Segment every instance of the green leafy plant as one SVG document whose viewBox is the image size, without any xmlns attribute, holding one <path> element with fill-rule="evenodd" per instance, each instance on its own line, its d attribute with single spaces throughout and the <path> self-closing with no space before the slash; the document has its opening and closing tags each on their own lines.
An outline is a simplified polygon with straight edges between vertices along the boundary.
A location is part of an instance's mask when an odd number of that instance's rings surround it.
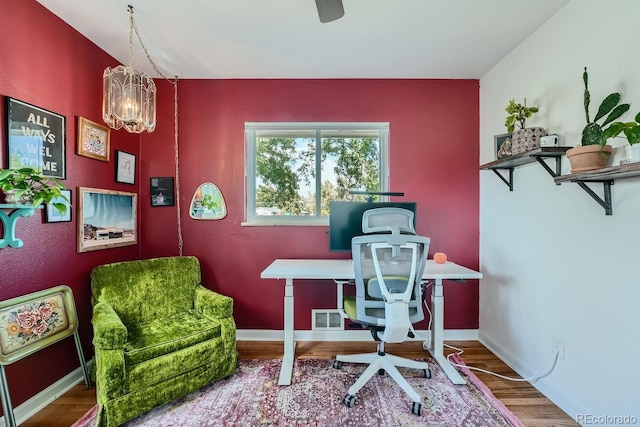
<svg viewBox="0 0 640 427">
<path fill-rule="evenodd" d="M 625 130 L 625 123 L 621 122 L 613 122 L 629 110 L 630 104 L 620 104 L 621 98 L 620 93 L 612 93 L 605 98 L 600 105 L 596 114 L 592 121 L 589 116 L 590 94 L 588 88 L 588 74 L 586 66 L 583 73 L 584 88 L 584 107 L 587 124 L 583 130 L 581 143 L 583 146 L 590 145 L 600 145 L 602 154 L 602 149 L 609 138 L 613 138 Z M 604 118 L 604 121 L 600 124 L 596 122 Z M 634 133 L 640 131 L 632 131 Z"/>
<path fill-rule="evenodd" d="M 513 133 L 517 125 L 521 129 L 525 129 L 525 125 L 526 119 L 531 117 L 535 113 L 539 111 L 539 107 L 526 107 L 526 98 L 525 97 L 524 104 L 516 103 L 514 99 L 510 99 L 508 105 L 505 109 L 508 115 L 505 121 L 505 125 L 509 133 Z"/>
<path fill-rule="evenodd" d="M 68 203 L 70 202 L 65 195 L 60 192 L 67 188 L 57 179 L 40 175 L 37 171 L 32 168 L 15 168 L 11 169 L 0 169 L 0 188 L 5 194 L 9 191 L 14 190 L 16 199 L 20 199 L 26 201 L 35 206 L 45 203 L 50 203 L 62 214 L 66 213 L 67 207 L 67 203 L 51 202 L 57 198 L 61 198 Z"/>
<path fill-rule="evenodd" d="M 623 132 L 629 144 L 632 145 L 640 143 L 640 112 L 635 116 L 634 121 L 629 122 L 625 122 L 624 125 Z"/>
<path fill-rule="evenodd" d="M 214 200 L 212 196 L 207 194 L 203 196 L 201 202 L 203 207 L 208 210 L 215 211 L 218 206 L 218 203 Z"/>
</svg>

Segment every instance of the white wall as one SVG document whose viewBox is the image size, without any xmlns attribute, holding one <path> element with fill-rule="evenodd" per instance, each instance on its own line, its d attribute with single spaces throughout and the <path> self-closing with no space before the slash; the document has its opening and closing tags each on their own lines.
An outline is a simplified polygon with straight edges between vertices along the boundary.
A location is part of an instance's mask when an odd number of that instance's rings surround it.
<svg viewBox="0 0 640 427">
<path fill-rule="evenodd" d="M 640 341 L 637 336 L 640 322 L 640 178 L 618 179 L 612 187 L 613 216 L 605 216 L 604 209 L 573 182 L 556 186 L 551 177 L 538 163 L 516 168 L 513 193 L 492 171 L 480 171 L 481 199 L 481 268 L 484 274 L 480 291 L 480 336 L 482 341 L 525 377 L 546 370 L 552 361 L 551 342 L 554 334 L 565 339 L 566 355 L 549 376 L 534 383 L 538 388 L 574 418 L 581 413 L 612 416 L 634 415 L 640 424 Z M 480 124 L 481 165 L 495 159 L 493 135 L 504 133 L 505 108 L 510 97 L 540 107 L 540 112 L 527 121 L 527 126 L 541 126 L 561 136 L 561 145 L 577 146 L 584 124 L 582 71 L 585 65 L 589 69 L 592 117 L 603 97 L 619 90 L 632 109 L 622 118 L 630 120 L 640 108 L 640 0 L 573 0 L 481 79 Z M 619 165 L 625 140 L 617 138 L 612 144 L 615 149 L 609 165 Z M 569 173 L 569 162 L 563 157 L 563 174 Z M 602 196 L 602 184 L 590 184 L 596 192 Z"/>
</svg>

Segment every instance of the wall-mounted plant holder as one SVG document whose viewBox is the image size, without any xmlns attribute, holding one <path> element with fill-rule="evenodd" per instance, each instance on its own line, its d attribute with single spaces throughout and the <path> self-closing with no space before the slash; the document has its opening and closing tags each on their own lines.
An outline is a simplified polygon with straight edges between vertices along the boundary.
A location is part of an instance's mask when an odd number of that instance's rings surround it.
<svg viewBox="0 0 640 427">
<path fill-rule="evenodd" d="M 9 246 L 15 248 L 19 248 L 23 246 L 23 241 L 15 236 L 15 230 L 17 219 L 21 217 L 29 217 L 34 215 L 35 209 L 41 209 L 43 205 L 37 206 L 28 206 L 16 204 L 0 204 L 0 220 L 2 223 L 4 233 L 2 238 L 0 240 L 0 249 Z M 10 210 L 11 212 L 7 214 L 4 210 Z"/>
</svg>

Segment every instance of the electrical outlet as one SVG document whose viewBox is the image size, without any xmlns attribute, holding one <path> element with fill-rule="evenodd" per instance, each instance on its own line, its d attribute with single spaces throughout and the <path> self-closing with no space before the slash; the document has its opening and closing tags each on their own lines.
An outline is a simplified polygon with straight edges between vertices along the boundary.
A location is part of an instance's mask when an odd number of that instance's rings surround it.
<svg viewBox="0 0 640 427">
<path fill-rule="evenodd" d="M 565 340 L 559 336 L 553 335 L 552 342 L 552 353 L 556 354 L 557 353 L 558 354 L 558 358 L 564 360 L 565 358 Z"/>
</svg>

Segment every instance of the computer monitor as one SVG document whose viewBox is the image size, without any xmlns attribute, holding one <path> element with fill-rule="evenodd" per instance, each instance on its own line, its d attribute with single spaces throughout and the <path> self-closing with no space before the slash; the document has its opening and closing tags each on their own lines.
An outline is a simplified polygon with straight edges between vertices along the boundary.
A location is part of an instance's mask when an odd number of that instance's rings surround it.
<svg viewBox="0 0 640 427">
<path fill-rule="evenodd" d="M 330 204 L 329 227 L 329 250 L 333 252 L 351 252 L 351 241 L 353 237 L 363 235 L 362 226 L 362 216 L 365 211 L 369 209 L 384 207 L 396 207 L 408 209 L 414 212 L 414 229 L 415 227 L 417 203 L 413 202 L 361 202 L 339 201 L 332 201 Z"/>
</svg>

